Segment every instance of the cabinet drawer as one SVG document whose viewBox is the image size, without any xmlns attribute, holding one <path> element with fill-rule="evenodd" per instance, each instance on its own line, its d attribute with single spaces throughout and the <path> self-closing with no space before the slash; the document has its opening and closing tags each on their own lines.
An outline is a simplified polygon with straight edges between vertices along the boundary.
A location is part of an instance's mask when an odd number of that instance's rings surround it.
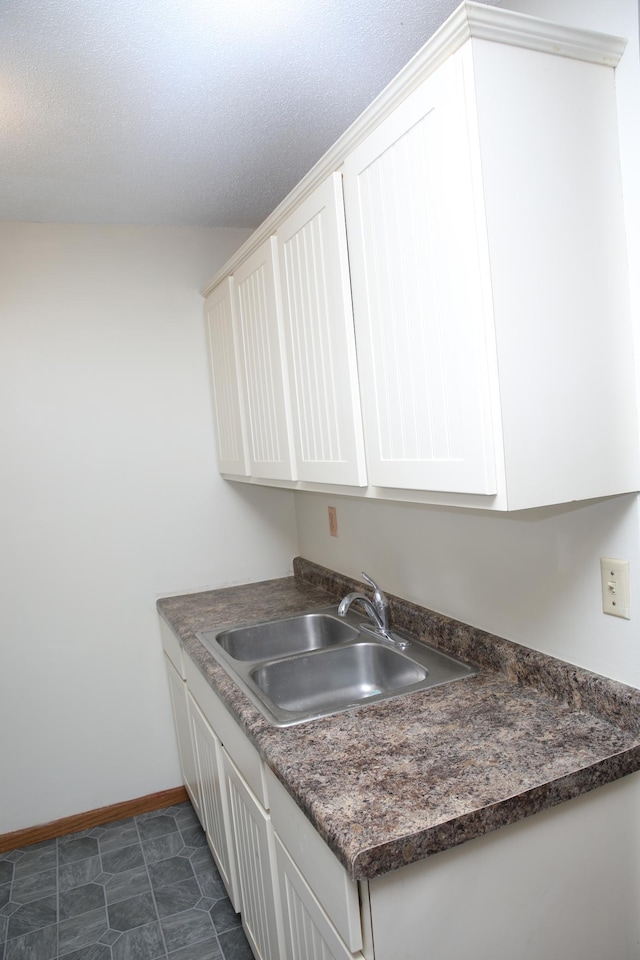
<svg viewBox="0 0 640 960">
<path fill-rule="evenodd" d="M 265 773 L 271 805 L 271 818 L 276 833 L 340 935 L 352 952 L 362 949 L 362 933 L 357 883 L 349 878 L 344 868 L 283 787 L 269 770 L 265 768 Z"/>
<path fill-rule="evenodd" d="M 269 808 L 268 800 L 260 756 L 239 726 L 224 706 L 213 689 L 190 658 L 185 655 L 184 662 L 186 679 L 190 691 L 222 744 L 265 809 Z"/>
<path fill-rule="evenodd" d="M 164 651 L 170 661 L 182 679 L 185 677 L 183 666 L 182 650 L 180 640 L 164 619 L 160 615 L 159 619 L 160 631 Z"/>
</svg>

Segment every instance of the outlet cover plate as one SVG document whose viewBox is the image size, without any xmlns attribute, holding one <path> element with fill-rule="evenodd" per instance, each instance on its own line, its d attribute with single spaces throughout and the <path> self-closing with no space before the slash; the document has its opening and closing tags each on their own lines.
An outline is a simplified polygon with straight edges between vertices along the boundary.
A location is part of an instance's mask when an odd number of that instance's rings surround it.
<svg viewBox="0 0 640 960">
<path fill-rule="evenodd" d="M 600 558 L 603 613 L 630 620 L 630 588 L 629 561 L 605 557 Z"/>
</svg>

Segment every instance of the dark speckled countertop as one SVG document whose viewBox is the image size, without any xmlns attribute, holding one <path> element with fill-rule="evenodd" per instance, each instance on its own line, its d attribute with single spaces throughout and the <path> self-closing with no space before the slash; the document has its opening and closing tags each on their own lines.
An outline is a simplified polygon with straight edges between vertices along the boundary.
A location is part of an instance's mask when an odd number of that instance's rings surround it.
<svg viewBox="0 0 640 960">
<path fill-rule="evenodd" d="M 354 879 L 370 879 L 518 820 L 640 769 L 640 691 L 449 619 L 391 596 L 391 624 L 481 667 L 475 677 L 284 729 L 271 727 L 197 639 L 196 632 L 270 618 L 336 602 L 346 593 L 363 585 L 297 557 L 294 563 L 295 577 L 158 600 L 158 610 L 274 772 Z"/>
</svg>

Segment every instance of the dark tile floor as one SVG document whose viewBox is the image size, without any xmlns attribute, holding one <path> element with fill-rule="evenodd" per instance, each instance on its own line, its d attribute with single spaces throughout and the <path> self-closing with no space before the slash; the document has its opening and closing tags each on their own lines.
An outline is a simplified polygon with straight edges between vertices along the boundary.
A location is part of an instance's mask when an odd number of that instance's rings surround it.
<svg viewBox="0 0 640 960">
<path fill-rule="evenodd" d="M 253 956 L 210 853 L 203 832 L 189 802 L 6 853 L 0 853 L 0 960 L 211 960 L 253 960 Z"/>
</svg>

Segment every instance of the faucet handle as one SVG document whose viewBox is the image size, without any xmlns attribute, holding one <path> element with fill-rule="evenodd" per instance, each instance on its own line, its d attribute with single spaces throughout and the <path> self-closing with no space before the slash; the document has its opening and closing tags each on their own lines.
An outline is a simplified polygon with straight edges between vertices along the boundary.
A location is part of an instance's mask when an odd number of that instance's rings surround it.
<svg viewBox="0 0 640 960">
<path fill-rule="evenodd" d="M 370 585 L 374 591 L 373 601 L 377 611 L 382 621 L 384 630 L 388 629 L 388 600 L 386 596 L 371 577 L 362 570 L 361 575 L 364 581 Z"/>
<path fill-rule="evenodd" d="M 375 582 L 366 572 L 362 571 L 361 575 L 364 581 L 374 588 L 374 591 L 378 593 L 383 593 Z"/>
</svg>

